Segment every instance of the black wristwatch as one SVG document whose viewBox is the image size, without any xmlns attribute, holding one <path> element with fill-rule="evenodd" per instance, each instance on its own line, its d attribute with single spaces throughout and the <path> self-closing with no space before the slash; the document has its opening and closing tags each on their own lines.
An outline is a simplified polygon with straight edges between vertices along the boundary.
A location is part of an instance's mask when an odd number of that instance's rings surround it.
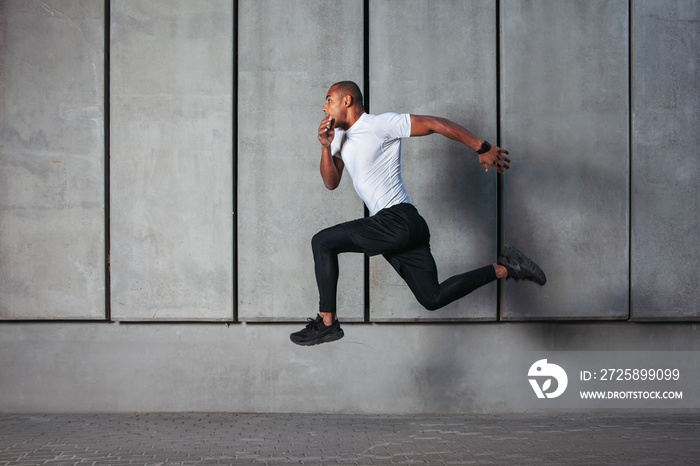
<svg viewBox="0 0 700 466">
<path fill-rule="evenodd" d="M 486 153 L 491 149 L 491 144 L 484 140 L 480 148 L 476 153 L 480 155 Z"/>
</svg>

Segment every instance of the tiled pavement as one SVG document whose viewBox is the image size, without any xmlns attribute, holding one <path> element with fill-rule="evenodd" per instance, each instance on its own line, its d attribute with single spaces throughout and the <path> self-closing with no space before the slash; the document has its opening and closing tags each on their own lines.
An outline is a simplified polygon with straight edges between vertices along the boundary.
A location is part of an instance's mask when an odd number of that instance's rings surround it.
<svg viewBox="0 0 700 466">
<path fill-rule="evenodd" d="M 206 414 L 48 414 L 44 415 L 0 415 L 0 465 L 110 465 L 133 464 L 145 465 L 236 464 L 352 464 L 363 465 L 386 464 L 583 464 L 612 464 L 659 465 L 700 464 L 700 415 L 593 415 L 571 414 L 561 415 L 391 416 Z"/>
</svg>

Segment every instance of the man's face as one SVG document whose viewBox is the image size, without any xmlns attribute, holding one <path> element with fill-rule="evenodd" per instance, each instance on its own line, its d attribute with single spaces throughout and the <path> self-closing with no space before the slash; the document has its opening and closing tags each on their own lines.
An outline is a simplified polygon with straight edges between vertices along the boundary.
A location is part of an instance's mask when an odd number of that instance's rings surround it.
<svg viewBox="0 0 700 466">
<path fill-rule="evenodd" d="M 323 108 L 323 111 L 326 116 L 330 116 L 336 120 L 336 123 L 341 115 L 341 111 L 343 108 L 342 101 L 342 97 L 335 87 L 331 87 L 328 92 L 326 98 L 325 104 Z"/>
</svg>

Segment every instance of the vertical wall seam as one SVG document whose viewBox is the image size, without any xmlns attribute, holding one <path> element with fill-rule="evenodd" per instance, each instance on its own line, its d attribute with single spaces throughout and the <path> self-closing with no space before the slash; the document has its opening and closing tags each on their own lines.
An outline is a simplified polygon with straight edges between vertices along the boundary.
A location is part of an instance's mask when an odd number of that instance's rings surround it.
<svg viewBox="0 0 700 466">
<path fill-rule="evenodd" d="M 366 112 L 370 113 L 370 81 L 369 30 L 369 0 L 363 0 L 363 81 L 364 107 Z M 370 323 L 370 258 L 364 254 L 364 323 Z M 364 212 L 364 217 L 369 217 L 369 211 L 363 202 Z"/>
<path fill-rule="evenodd" d="M 111 228 L 110 219 L 110 96 L 111 92 L 110 87 L 110 70 L 111 24 L 111 5 L 110 0 L 105 0 L 104 5 L 104 34 L 103 57 L 103 93 L 104 159 L 104 230 L 105 278 L 105 320 L 111 322 L 111 242 L 110 232 Z"/>
<path fill-rule="evenodd" d="M 364 107 L 366 112 L 370 113 L 370 76 L 369 37 L 369 8 L 370 4 L 369 0 L 364 0 L 363 9 L 363 72 L 364 87 L 363 91 L 364 95 Z"/>
<path fill-rule="evenodd" d="M 501 4 L 501 0 L 496 0 L 495 4 L 496 44 L 496 140 L 496 145 L 502 147 L 502 129 L 501 98 L 502 87 L 501 78 L 501 23 L 500 18 Z M 504 231 L 503 218 L 504 204 L 503 200 L 504 194 L 504 182 L 503 175 L 497 175 L 497 249 L 496 254 L 498 255 L 502 249 L 504 242 Z M 501 310 L 503 299 L 503 280 L 497 280 L 496 317 L 496 321 L 501 321 Z"/>
<path fill-rule="evenodd" d="M 633 4 L 634 0 L 629 0 L 628 3 L 628 119 L 628 213 L 628 301 L 627 305 L 628 315 L 628 320 L 632 319 L 633 277 L 633 260 L 632 255 L 633 251 L 632 244 L 633 239 L 632 228 L 633 227 L 632 218 L 633 211 L 632 194 L 633 173 L 632 170 L 633 142 L 634 138 L 633 129 L 633 59 L 633 16 L 634 8 Z"/>
<path fill-rule="evenodd" d="M 238 180 L 238 90 L 239 78 L 238 74 L 239 62 L 238 45 L 239 23 L 239 0 L 233 0 L 232 37 L 232 130 L 232 205 L 233 209 L 232 216 L 232 240 L 233 244 L 232 253 L 232 274 L 233 278 L 232 289 L 233 310 L 232 318 L 233 322 L 239 322 L 238 307 L 239 300 L 238 291 L 238 226 L 237 222 L 238 210 L 238 198 L 237 194 Z"/>
</svg>

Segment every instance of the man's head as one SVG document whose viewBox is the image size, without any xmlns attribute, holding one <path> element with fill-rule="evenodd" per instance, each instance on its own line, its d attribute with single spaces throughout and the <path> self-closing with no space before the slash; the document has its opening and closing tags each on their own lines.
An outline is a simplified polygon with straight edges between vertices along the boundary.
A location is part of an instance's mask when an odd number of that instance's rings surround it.
<svg viewBox="0 0 700 466">
<path fill-rule="evenodd" d="M 362 93 L 359 87 L 355 82 L 349 81 L 341 81 L 331 86 L 331 89 L 337 90 L 339 94 L 343 97 L 349 96 L 352 99 L 351 104 L 354 105 L 358 105 L 363 108 L 363 98 Z"/>
<path fill-rule="evenodd" d="M 335 123 L 334 126 L 345 129 L 352 125 L 364 112 L 363 99 L 360 89 L 357 84 L 351 81 L 341 81 L 331 86 L 327 94 L 325 104 L 323 108 L 323 113 L 333 118 Z"/>
</svg>

